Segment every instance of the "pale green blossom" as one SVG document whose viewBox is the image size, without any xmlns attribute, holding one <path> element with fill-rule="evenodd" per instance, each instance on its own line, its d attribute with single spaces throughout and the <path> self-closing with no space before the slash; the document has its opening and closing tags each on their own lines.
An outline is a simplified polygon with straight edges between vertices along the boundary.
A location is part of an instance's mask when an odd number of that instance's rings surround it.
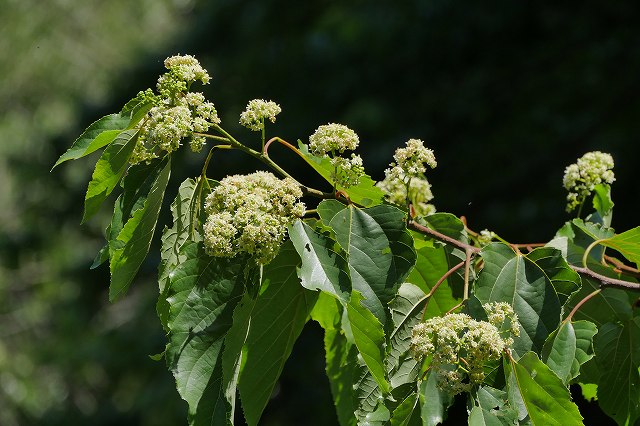
<svg viewBox="0 0 640 426">
<path fill-rule="evenodd" d="M 359 155 L 351 154 L 351 158 L 335 157 L 331 159 L 331 163 L 334 167 L 331 177 L 332 180 L 337 186 L 345 188 L 351 187 L 359 184 L 361 177 L 365 174 L 362 159 Z"/>
<path fill-rule="evenodd" d="M 430 184 L 427 179 L 423 176 L 408 177 L 400 166 L 394 166 L 385 171 L 385 179 L 377 183 L 377 186 L 384 191 L 386 200 L 390 203 L 401 207 L 405 207 L 410 203 L 413 207 L 416 216 L 425 216 L 434 213 L 436 210 L 433 204 L 428 203 L 434 198 Z"/>
<path fill-rule="evenodd" d="M 287 226 L 305 214 L 304 204 L 298 201 L 303 194 L 297 183 L 289 178 L 279 179 L 270 173 L 261 171 L 248 175 L 236 175 L 225 177 L 206 199 L 205 210 L 208 216 L 204 226 L 204 243 L 208 253 L 213 256 L 222 257 L 233 257 L 241 253 L 250 254 L 259 264 L 267 264 L 277 255 L 279 248 L 286 236 Z"/>
<path fill-rule="evenodd" d="M 484 305 L 489 315 L 490 321 L 478 321 L 465 314 L 448 314 L 443 317 L 435 317 L 414 326 L 412 333 L 411 348 L 415 358 L 420 361 L 431 356 L 430 369 L 437 375 L 438 385 L 441 389 L 453 395 L 471 390 L 472 386 L 482 383 L 485 377 L 484 368 L 488 363 L 497 361 L 513 342 L 510 336 L 519 334 L 519 325 L 516 315 L 508 304 L 497 303 Z M 508 320 L 510 326 L 506 333 L 502 333 L 500 328 Z"/>
<path fill-rule="evenodd" d="M 495 233 L 486 229 L 485 229 L 481 231 L 477 237 L 478 242 L 480 246 L 484 246 L 490 243 L 496 237 Z"/>
<path fill-rule="evenodd" d="M 277 115 L 282 111 L 279 105 L 272 101 L 267 101 L 260 99 L 254 99 L 249 102 L 245 110 L 240 117 L 239 123 L 253 131 L 260 131 L 264 129 L 264 124 L 267 119 L 274 124 Z"/>
<path fill-rule="evenodd" d="M 416 139 L 409 139 L 406 143 L 406 148 L 398 148 L 394 154 L 395 164 L 402 169 L 407 176 L 419 176 L 426 172 L 425 164 L 432 168 L 436 168 L 437 164 L 433 150 L 426 148 L 422 140 Z"/>
<path fill-rule="evenodd" d="M 345 125 L 333 123 L 320 126 L 317 129 L 309 138 L 309 148 L 314 155 L 320 156 L 324 156 L 330 153 L 343 153 L 348 150 L 351 151 L 355 150 L 359 144 L 359 139 L 356 133 Z"/>
<path fill-rule="evenodd" d="M 612 184 L 615 180 L 613 169 L 615 165 L 611 154 L 595 151 L 585 154 L 574 163 L 568 166 L 565 170 L 563 181 L 563 186 L 570 192 L 567 196 L 567 211 L 571 211 L 580 206 L 595 188 L 596 184 Z"/>
</svg>

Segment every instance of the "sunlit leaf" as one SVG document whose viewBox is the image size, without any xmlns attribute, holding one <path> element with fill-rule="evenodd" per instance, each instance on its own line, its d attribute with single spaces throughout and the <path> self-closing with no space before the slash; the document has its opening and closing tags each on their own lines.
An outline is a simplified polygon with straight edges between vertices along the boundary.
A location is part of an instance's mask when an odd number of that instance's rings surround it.
<svg viewBox="0 0 640 426">
<path fill-rule="evenodd" d="M 110 260 L 111 282 L 109 293 L 109 299 L 114 300 L 124 294 L 137 273 L 149 250 L 156 226 L 166 187 L 169 180 L 171 166 L 168 158 L 162 162 L 162 169 L 153 182 L 152 186 L 141 207 L 134 211 L 118 235 L 114 242 L 110 241 Z M 127 200 L 124 196 L 123 203 L 126 208 Z"/>
<path fill-rule="evenodd" d="M 582 418 L 577 406 L 571 400 L 569 390 L 547 365 L 542 362 L 534 352 L 527 352 L 517 362 L 512 360 L 510 364 L 512 377 L 511 386 L 516 387 L 512 392 L 517 392 L 520 396 L 529 419 L 534 426 L 556 425 L 560 426 L 573 425 L 582 425 Z"/>
<path fill-rule="evenodd" d="M 89 183 L 85 199 L 83 222 L 96 213 L 103 202 L 111 193 L 120 181 L 126 169 L 128 162 L 136 143 L 137 130 L 127 130 L 120 133 L 110 145 L 105 150 L 96 164 L 91 180 Z"/>
<path fill-rule="evenodd" d="M 550 279 L 535 262 L 515 252 L 508 245 L 497 243 L 492 243 L 483 248 L 481 255 L 484 260 L 484 266 L 478 277 L 475 288 L 475 295 L 482 303 L 497 302 L 506 302 L 512 305 L 520 323 L 520 336 L 514 336 L 513 351 L 520 356 L 531 349 L 540 354 L 546 337 L 555 330 L 560 321 L 561 306 L 556 292 Z"/>
<path fill-rule="evenodd" d="M 616 235 L 603 241 L 602 244 L 606 246 L 614 249 L 620 253 L 626 258 L 640 267 L 640 226 Z"/>
</svg>

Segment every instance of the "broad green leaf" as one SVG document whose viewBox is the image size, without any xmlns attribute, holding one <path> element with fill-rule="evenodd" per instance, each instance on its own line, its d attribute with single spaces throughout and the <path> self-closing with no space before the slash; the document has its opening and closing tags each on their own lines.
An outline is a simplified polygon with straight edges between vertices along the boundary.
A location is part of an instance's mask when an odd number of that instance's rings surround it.
<svg viewBox="0 0 640 426">
<path fill-rule="evenodd" d="M 484 247 L 481 254 L 485 264 L 477 279 L 475 287 L 475 295 L 483 304 L 491 302 L 506 302 L 512 305 L 520 323 L 520 336 L 514 336 L 513 352 L 520 356 L 530 350 L 540 353 L 546 338 L 556 328 L 560 321 L 561 306 L 556 292 L 550 279 L 534 261 L 514 252 L 509 246 L 499 243 L 493 243 Z"/>
<path fill-rule="evenodd" d="M 539 247 L 527 254 L 527 258 L 531 260 L 543 270 L 553 285 L 559 298 L 561 305 L 564 305 L 571 295 L 577 291 L 581 285 L 581 280 L 580 275 L 571 268 L 563 257 L 560 250 L 550 247 Z"/>
<path fill-rule="evenodd" d="M 509 406 L 506 392 L 486 386 L 480 386 L 473 396 L 472 401 L 472 408 L 469 414 L 469 426 L 500 426 L 517 424 L 517 413 L 513 408 Z"/>
<path fill-rule="evenodd" d="M 440 390 L 437 386 L 437 375 L 429 371 L 425 380 L 419 383 L 419 396 L 421 411 L 421 416 L 424 426 L 435 426 L 443 422 L 446 418 L 447 411 L 453 402 L 453 397 L 447 393 Z"/>
<path fill-rule="evenodd" d="M 454 215 L 450 213 L 434 213 L 423 218 L 424 222 L 428 227 L 457 240 L 468 244 L 468 237 L 463 223 Z"/>
<path fill-rule="evenodd" d="M 595 223 L 585 222 L 580 219 L 575 219 L 565 224 L 557 233 L 554 239 L 546 245 L 549 247 L 554 247 L 560 250 L 569 264 L 574 265 L 582 266 L 584 252 L 589 245 L 596 240 L 609 238 L 614 235 L 613 230 Z M 599 245 L 595 247 L 590 251 L 588 260 L 589 264 L 599 264 L 602 258 L 604 247 Z"/>
<path fill-rule="evenodd" d="M 263 283 L 251 315 L 248 335 L 242 349 L 242 363 L 239 381 L 239 389 L 244 413 L 249 426 L 257 424 L 296 341 L 302 330 L 317 298 L 317 292 L 311 292 L 301 286 L 295 270 L 301 261 L 290 242 L 281 247 L 276 259 L 264 266 L 262 277 Z"/>
<path fill-rule="evenodd" d="M 136 139 L 138 130 L 127 130 L 120 133 L 110 145 L 105 150 L 96 164 L 85 198 L 83 222 L 96 213 L 104 200 L 108 197 L 119 182 L 125 172 L 128 162 L 136 143 Z"/>
<path fill-rule="evenodd" d="M 596 325 L 588 321 L 576 321 L 575 323 L 567 322 L 563 322 L 559 328 L 549 336 L 543 348 L 542 359 L 557 376 L 562 380 L 565 385 L 568 385 L 570 381 L 579 375 L 580 366 L 593 357 L 593 338 L 597 331 Z"/>
<path fill-rule="evenodd" d="M 359 425 L 362 424 L 380 426 L 388 424 L 391 415 L 385 404 L 385 398 L 378 384 L 372 375 L 369 369 L 364 365 L 357 364 L 354 370 L 354 375 L 359 379 L 353 383 L 356 397 L 356 409 L 354 413 Z"/>
<path fill-rule="evenodd" d="M 392 413 L 391 420 L 391 426 L 414 426 L 421 425 L 419 414 L 416 414 L 419 400 L 418 395 L 415 391 L 410 393 L 396 408 Z"/>
<path fill-rule="evenodd" d="M 418 363 L 408 351 L 410 347 L 413 327 L 421 321 L 426 299 L 425 293 L 418 287 L 409 283 L 405 283 L 400 288 L 396 297 L 390 304 L 393 329 L 389 339 L 390 343 L 386 361 L 386 368 L 393 388 L 416 380 L 420 367 Z"/>
<path fill-rule="evenodd" d="M 171 274 L 168 302 L 170 306 L 168 325 L 170 331 L 168 335 L 169 339 L 165 355 L 169 369 L 173 372 L 179 394 L 188 403 L 190 417 L 195 425 L 212 424 L 225 424 L 229 407 L 226 401 L 222 377 L 222 360 L 221 353 L 225 337 L 233 322 L 233 312 L 242 297 L 247 279 L 253 279 L 253 275 L 245 276 L 247 261 L 242 258 L 229 259 L 208 257 L 202 243 L 191 242 L 184 245 L 181 254 L 185 259 Z"/>
<path fill-rule="evenodd" d="M 146 257 L 153 237 L 167 184 L 169 180 L 171 166 L 169 158 L 162 161 L 161 171 L 153 182 L 152 186 L 142 206 L 133 212 L 132 216 L 126 223 L 118 235 L 114 243 L 110 242 L 110 261 L 111 281 L 108 298 L 112 301 L 124 294 L 133 280 L 139 268 Z M 126 205 L 126 196 L 124 199 Z"/>
<path fill-rule="evenodd" d="M 607 184 L 599 184 L 594 187 L 593 207 L 596 211 L 594 214 L 590 215 L 588 219 L 593 222 L 600 223 L 608 228 L 611 224 L 612 216 L 612 210 L 614 206 L 611 196 L 611 187 Z"/>
<path fill-rule="evenodd" d="M 57 160 L 52 169 L 65 161 L 78 159 L 87 155 L 111 143 L 118 134 L 127 127 L 131 118 L 118 114 L 111 114 L 101 118 L 93 123 L 77 138 L 69 149 Z"/>
<path fill-rule="evenodd" d="M 298 254 L 302 260 L 302 265 L 298 271 L 302 286 L 310 290 L 320 290 L 333 295 L 343 302 L 347 304 L 351 287 L 347 263 L 334 240 L 326 233 L 321 233 L 313 229 L 305 223 L 299 220 L 289 227 L 289 236 Z"/>
<path fill-rule="evenodd" d="M 368 207 L 383 203 L 384 192 L 376 186 L 374 181 L 366 174 L 360 178 L 359 184 L 348 188 L 338 188 L 347 193 L 351 201 L 361 206 Z M 332 185 L 331 175 L 334 169 L 329 158 L 323 158 L 312 155 L 309 151 L 307 146 L 299 141 L 299 150 L 307 163 L 313 168 L 328 182 Z"/>
<path fill-rule="evenodd" d="M 159 291 L 160 293 L 156 307 L 157 312 L 165 329 L 168 315 L 169 308 L 166 298 L 170 272 L 185 259 L 180 256 L 182 246 L 189 241 L 201 241 L 199 218 L 195 214 L 197 204 L 202 212 L 205 194 L 197 195 L 202 188 L 199 180 L 187 179 L 180 185 L 177 195 L 171 205 L 173 224 L 171 228 L 165 228 L 162 233 L 161 257 L 158 274 Z"/>
<path fill-rule="evenodd" d="M 515 384 L 524 404 L 531 423 L 535 426 L 545 426 L 556 425 L 560 426 L 575 425 L 582 425 L 582 418 L 577 406 L 571 401 L 569 390 L 547 365 L 542 362 L 534 352 L 527 352 L 517 361 L 511 360 L 511 366 Z"/>
<path fill-rule="evenodd" d="M 352 289 L 361 293 L 364 298 L 364 304 L 378 319 L 382 324 L 386 324 L 386 305 L 393 299 L 399 286 L 415 263 L 416 256 L 413 247 L 413 239 L 406 229 L 404 220 L 405 216 L 403 212 L 391 205 L 383 205 L 365 209 L 360 209 L 353 206 L 345 206 L 334 200 L 325 200 L 318 205 L 318 212 L 324 224 L 329 226 L 335 233 L 337 241 L 346 254 Z"/>
<path fill-rule="evenodd" d="M 325 331 L 324 342 L 326 361 L 326 372 L 329 382 L 339 422 L 343 426 L 352 426 L 356 424 L 356 419 L 354 418 L 356 395 L 354 387 L 357 371 L 357 349 L 354 344 L 350 343 L 341 330 L 341 306 L 336 299 L 322 292 L 312 312 L 312 318 L 320 323 Z"/>
<path fill-rule="evenodd" d="M 383 394 L 389 393 L 390 389 L 390 385 L 386 377 L 384 365 L 385 349 L 385 337 L 383 326 L 371 312 L 362 303 L 362 295 L 357 291 L 353 291 L 350 301 L 347 306 L 348 317 L 356 346 L 368 368 Z"/>
<path fill-rule="evenodd" d="M 608 323 L 601 326 L 595 341 L 595 359 L 601 373 L 597 394 L 600 407 L 620 425 L 633 425 L 640 416 L 640 316 L 621 323 Z"/>
<path fill-rule="evenodd" d="M 634 263 L 640 268 L 640 226 L 637 227 L 616 235 L 602 242 L 603 245 L 612 248 L 622 254 L 625 258 Z"/>
</svg>

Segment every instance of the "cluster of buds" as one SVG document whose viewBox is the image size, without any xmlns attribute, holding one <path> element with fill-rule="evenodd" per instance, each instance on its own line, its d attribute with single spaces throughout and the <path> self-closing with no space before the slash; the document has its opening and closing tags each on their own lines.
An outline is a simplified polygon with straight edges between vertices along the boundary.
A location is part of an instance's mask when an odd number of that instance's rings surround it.
<svg viewBox="0 0 640 426">
<path fill-rule="evenodd" d="M 567 196 L 567 211 L 570 212 L 579 206 L 583 204 L 585 200 L 595 188 L 599 184 L 612 184 L 615 180 L 613 169 L 614 163 L 611 154 L 594 151 L 585 154 L 574 163 L 568 166 L 565 170 L 563 181 L 563 186 L 570 192 Z"/>
<path fill-rule="evenodd" d="M 489 321 L 478 321 L 465 314 L 448 314 L 443 317 L 434 317 L 414 327 L 411 342 L 411 349 L 415 358 L 420 361 L 431 356 L 430 370 L 437 375 L 439 389 L 452 395 L 470 391 L 472 387 L 483 382 L 485 377 L 484 368 L 490 362 L 499 360 L 503 352 L 513 344 L 512 336 L 518 336 L 520 325 L 512 307 L 504 302 L 484 304 Z"/>
<path fill-rule="evenodd" d="M 289 178 L 279 179 L 270 173 L 261 171 L 248 175 L 236 175 L 225 177 L 206 199 L 205 210 L 208 216 L 204 226 L 204 243 L 209 255 L 219 257 L 233 257 L 241 253 L 249 253 L 259 264 L 268 264 L 277 254 L 280 246 L 286 237 L 287 226 L 305 214 L 305 205 L 298 200 L 302 195 L 302 191 L 296 182 Z"/>
<path fill-rule="evenodd" d="M 268 120 L 272 123 L 274 123 L 277 115 L 282 111 L 279 105 L 272 101 L 267 101 L 260 99 L 254 99 L 249 102 L 245 110 L 240 117 L 239 123 L 250 130 L 257 131 L 262 131 L 265 127 L 265 120 Z"/>
<path fill-rule="evenodd" d="M 330 158 L 334 168 L 331 178 L 335 186 L 346 188 L 357 185 L 364 174 L 362 158 L 358 155 L 352 153 L 349 158 L 341 157 L 347 151 L 352 151 L 356 149 L 359 144 L 359 138 L 355 132 L 342 124 L 331 123 L 329 124 L 320 126 L 309 138 L 309 146 L 311 153 L 317 156 Z"/>
<path fill-rule="evenodd" d="M 199 152 L 205 144 L 205 138 L 194 133 L 206 132 L 211 125 L 221 123 L 213 103 L 207 101 L 201 92 L 190 92 L 191 84 L 197 80 L 206 85 L 211 79 L 207 72 L 193 56 L 187 55 L 182 56 L 178 55 L 167 58 L 163 64 L 169 70 L 158 79 L 157 87 L 158 95 L 154 94 L 152 89 L 139 93 L 138 100 L 142 103 L 152 103 L 152 107 L 141 122 L 136 146 L 130 161 L 133 164 L 151 160 L 158 157 L 163 153 L 169 153 L 178 149 L 181 145 L 182 140 L 189 138 L 190 148 L 195 152 Z"/>
<path fill-rule="evenodd" d="M 416 139 L 410 139 L 406 144 L 406 148 L 398 148 L 394 155 L 395 162 L 391 163 L 389 168 L 385 170 L 385 178 L 377 184 L 386 194 L 386 199 L 389 203 L 404 207 L 412 204 L 415 216 L 425 216 L 435 212 L 435 207 L 429 203 L 433 198 L 430 184 L 424 175 L 428 167 L 435 168 L 437 164 L 433 151 L 425 147 L 423 141 Z"/>
</svg>

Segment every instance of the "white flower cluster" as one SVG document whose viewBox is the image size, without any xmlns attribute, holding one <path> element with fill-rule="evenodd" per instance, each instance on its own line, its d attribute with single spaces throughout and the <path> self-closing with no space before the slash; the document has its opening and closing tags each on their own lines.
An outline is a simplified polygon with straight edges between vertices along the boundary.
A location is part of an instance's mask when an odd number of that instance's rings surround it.
<svg viewBox="0 0 640 426">
<path fill-rule="evenodd" d="M 240 117 L 239 123 L 250 130 L 257 131 L 263 130 L 267 119 L 273 123 L 275 122 L 276 116 L 282 111 L 279 105 L 272 101 L 267 101 L 260 99 L 254 99 L 249 102 L 245 110 Z"/>
<path fill-rule="evenodd" d="M 209 255 L 220 257 L 233 257 L 242 252 L 250 254 L 259 264 L 267 264 L 277 255 L 279 248 L 286 236 L 287 226 L 305 214 L 305 205 L 298 200 L 303 195 L 300 187 L 291 178 L 279 179 L 270 173 L 260 171 L 249 175 L 235 175 L 224 178 L 206 199 L 205 210 L 208 216 L 204 226 L 204 243 Z"/>
<path fill-rule="evenodd" d="M 574 163 L 567 167 L 564 174 L 563 185 L 570 192 L 567 196 L 567 211 L 570 212 L 581 205 L 598 184 L 605 183 L 610 184 L 615 181 L 614 173 L 612 169 L 614 168 L 614 162 L 611 154 L 596 151 L 585 154 Z"/>
<path fill-rule="evenodd" d="M 502 353 L 514 342 L 509 335 L 519 335 L 519 323 L 513 309 L 507 303 L 484 304 L 490 321 L 477 321 L 465 314 L 449 314 L 442 317 L 434 317 L 414 327 L 411 342 L 411 349 L 416 359 L 420 361 L 432 356 L 430 369 L 438 375 L 438 387 L 452 395 L 470 391 L 473 386 L 482 383 L 485 377 L 484 368 L 487 363 L 500 359 Z M 502 336 L 506 332 L 501 332 L 507 322 L 507 337 Z"/>
<path fill-rule="evenodd" d="M 429 203 L 434 197 L 429 183 L 424 174 L 427 170 L 425 164 L 432 168 L 438 166 L 432 150 L 424 147 L 423 141 L 416 139 L 410 139 L 406 144 L 406 148 L 398 148 L 394 155 L 395 162 L 391 163 L 389 168 L 385 170 L 385 178 L 376 185 L 386 193 L 386 198 L 389 203 L 404 207 L 411 203 L 417 216 L 425 216 L 435 212 L 435 207 Z"/>
<path fill-rule="evenodd" d="M 163 151 L 169 153 L 178 149 L 183 139 L 189 138 L 190 148 L 195 152 L 199 152 L 205 144 L 205 137 L 192 134 L 206 132 L 211 125 L 221 123 L 213 103 L 206 101 L 202 92 L 188 92 L 193 81 L 200 81 L 205 84 L 209 82 L 210 78 L 208 74 L 192 55 L 170 57 L 165 60 L 165 66 L 169 71 L 159 78 L 157 86 L 159 96 L 154 95 L 152 91 L 141 92 L 138 96 L 139 100 L 151 101 L 154 105 L 141 122 L 136 145 L 130 162 L 134 164 L 157 158 Z"/>
<path fill-rule="evenodd" d="M 480 246 L 484 246 L 490 243 L 497 236 L 494 232 L 487 229 L 484 229 L 478 234 L 477 239 Z"/>
<path fill-rule="evenodd" d="M 350 158 L 345 158 L 336 154 L 342 154 L 346 151 L 352 151 L 356 149 L 359 144 L 359 139 L 356 133 L 345 125 L 333 123 L 328 124 L 320 126 L 309 138 L 309 146 L 311 153 L 317 156 L 331 158 L 331 163 L 334 167 L 331 178 L 335 186 L 340 186 L 346 188 L 357 185 L 364 174 L 362 158 L 358 155 L 352 153 Z"/>
</svg>

